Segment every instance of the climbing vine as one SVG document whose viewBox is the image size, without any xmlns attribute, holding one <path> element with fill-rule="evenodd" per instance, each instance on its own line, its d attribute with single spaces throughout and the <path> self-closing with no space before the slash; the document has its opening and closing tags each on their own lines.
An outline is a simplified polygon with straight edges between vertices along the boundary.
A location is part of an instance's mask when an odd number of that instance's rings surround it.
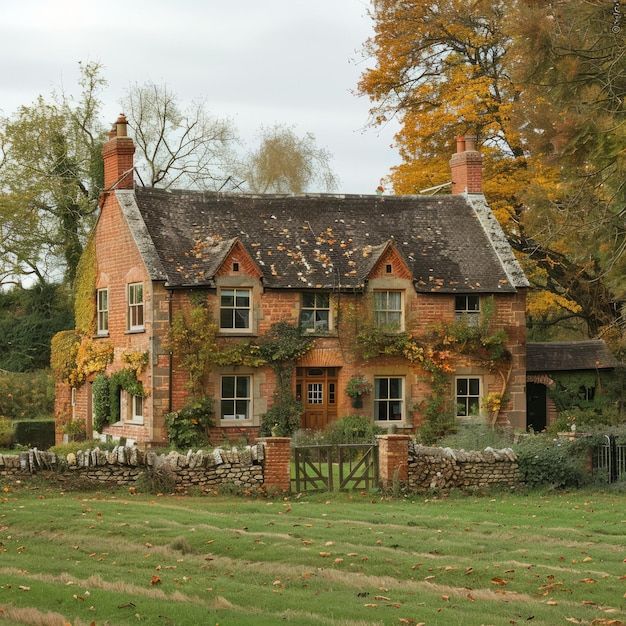
<svg viewBox="0 0 626 626">
<path fill-rule="evenodd" d="M 87 243 L 81 256 L 76 272 L 74 287 L 74 303 L 75 325 L 76 329 L 80 334 L 88 336 L 94 335 L 96 330 L 96 303 L 95 299 L 97 272 L 95 237 L 92 236 Z"/>
<path fill-rule="evenodd" d="M 114 423 L 121 420 L 120 393 L 122 390 L 126 391 L 129 395 L 134 396 L 146 397 L 147 394 L 141 382 L 137 378 L 135 371 L 128 368 L 124 368 L 113 373 L 109 378 L 109 387 L 110 423 Z"/>
<path fill-rule="evenodd" d="M 212 366 L 245 366 L 252 367 L 271 366 L 276 376 L 276 387 L 272 407 L 263 418 L 262 431 L 268 435 L 273 428 L 285 434 L 292 432 L 299 424 L 302 408 L 292 395 L 291 384 L 295 362 L 311 348 L 314 339 L 303 334 L 298 326 L 283 322 L 274 323 L 265 335 L 255 340 L 226 343 L 218 337 L 219 329 L 204 302 L 198 302 L 186 313 L 181 312 L 174 316 L 168 343 L 169 347 L 179 360 L 181 368 L 188 374 L 187 388 L 195 398 L 202 398 L 207 376 Z"/>
<path fill-rule="evenodd" d="M 490 327 L 495 308 L 493 298 L 484 299 L 480 323 L 475 325 L 465 318 L 440 324 L 427 332 L 419 334 L 412 332 L 390 332 L 369 322 L 356 322 L 355 349 L 361 358 L 368 360 L 382 356 L 395 356 L 404 358 L 413 364 L 418 364 L 429 374 L 431 393 L 418 407 L 426 418 L 419 435 L 426 442 L 432 442 L 454 428 L 456 412 L 450 391 L 450 375 L 455 372 L 456 357 L 463 355 L 471 359 L 481 367 L 491 372 L 496 372 L 502 377 L 502 392 L 499 396 L 500 402 L 496 411 L 495 395 L 491 401 L 488 409 L 491 422 L 495 422 L 507 385 L 510 368 L 505 367 L 511 357 L 506 347 L 507 333 L 501 329 L 492 332 Z"/>
<path fill-rule="evenodd" d="M 138 378 L 135 369 L 125 368 L 115 372 L 109 376 L 101 373 L 96 376 L 92 385 L 93 403 L 93 426 L 96 431 L 101 432 L 103 426 L 120 421 L 121 417 L 120 391 L 124 390 L 131 396 L 146 397 L 147 393 Z"/>
<path fill-rule="evenodd" d="M 103 372 L 113 359 L 114 351 L 112 343 L 107 340 L 95 340 L 80 335 L 73 330 L 58 332 L 52 339 L 51 346 L 51 366 L 56 376 L 73 387 L 78 387 L 84 383 L 90 375 Z"/>
</svg>

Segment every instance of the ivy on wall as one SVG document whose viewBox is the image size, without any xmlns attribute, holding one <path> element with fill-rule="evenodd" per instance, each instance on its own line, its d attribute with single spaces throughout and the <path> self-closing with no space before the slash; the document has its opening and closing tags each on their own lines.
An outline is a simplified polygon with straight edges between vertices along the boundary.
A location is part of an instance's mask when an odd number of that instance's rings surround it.
<svg viewBox="0 0 626 626">
<path fill-rule="evenodd" d="M 100 373 L 95 379 L 92 386 L 93 402 L 93 426 L 96 431 L 101 432 L 104 426 L 120 421 L 121 417 L 120 394 L 122 390 L 133 396 L 147 397 L 147 393 L 142 383 L 138 380 L 136 370 L 129 368 L 125 368 L 115 372 L 109 376 Z"/>
<path fill-rule="evenodd" d="M 292 433 L 299 425 L 302 408 L 292 395 L 291 384 L 295 362 L 313 346 L 313 339 L 303 334 L 300 328 L 287 322 L 279 322 L 273 325 L 265 335 L 253 341 L 226 342 L 218 337 L 219 328 L 213 319 L 205 301 L 197 301 L 187 313 L 179 312 L 174 317 L 167 346 L 179 360 L 181 368 L 188 374 L 187 388 L 195 399 L 202 398 L 209 370 L 215 366 L 237 366 L 258 367 L 269 365 L 274 370 L 277 381 L 273 405 L 262 420 L 262 431 L 267 435 L 273 429 L 284 434 Z"/>
<path fill-rule="evenodd" d="M 417 406 L 423 413 L 425 421 L 420 430 L 420 436 L 425 443 L 430 443 L 454 429 L 456 412 L 451 391 L 451 376 L 454 372 L 459 355 L 468 357 L 482 368 L 500 375 L 502 379 L 502 393 L 491 395 L 489 412 L 493 424 L 498 412 L 491 410 L 497 403 L 499 411 L 508 383 L 510 372 L 510 354 L 506 347 L 507 335 L 504 330 L 491 331 L 491 323 L 495 310 L 494 298 L 483 298 L 480 324 L 473 324 L 465 317 L 450 323 L 443 323 L 424 333 L 400 332 L 378 327 L 366 318 L 361 322 L 356 311 L 352 311 L 354 332 L 354 346 L 358 355 L 365 360 L 386 356 L 394 356 L 404 358 L 413 364 L 419 364 L 430 376 L 431 394 Z"/>
<path fill-rule="evenodd" d="M 97 268 L 95 241 L 95 237 L 91 236 L 85 247 L 76 270 L 76 276 L 74 286 L 74 307 L 76 331 L 82 335 L 91 336 L 95 334 L 96 330 L 96 305 L 95 296 L 96 290 Z"/>
</svg>

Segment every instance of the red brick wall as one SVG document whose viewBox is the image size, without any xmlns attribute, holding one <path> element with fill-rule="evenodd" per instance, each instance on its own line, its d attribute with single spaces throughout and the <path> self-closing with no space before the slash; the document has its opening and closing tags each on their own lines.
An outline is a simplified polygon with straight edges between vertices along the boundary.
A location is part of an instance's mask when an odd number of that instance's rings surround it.
<svg viewBox="0 0 626 626">
<path fill-rule="evenodd" d="M 275 491 L 288 492 L 290 489 L 290 477 L 291 439 L 287 437 L 269 437 L 263 440 L 265 445 L 264 474 L 264 488 L 268 491 Z"/>
<path fill-rule="evenodd" d="M 379 476 L 381 486 L 385 489 L 389 488 L 393 485 L 395 481 L 406 484 L 408 480 L 408 457 L 410 436 L 402 434 L 377 435 L 378 444 Z"/>
</svg>

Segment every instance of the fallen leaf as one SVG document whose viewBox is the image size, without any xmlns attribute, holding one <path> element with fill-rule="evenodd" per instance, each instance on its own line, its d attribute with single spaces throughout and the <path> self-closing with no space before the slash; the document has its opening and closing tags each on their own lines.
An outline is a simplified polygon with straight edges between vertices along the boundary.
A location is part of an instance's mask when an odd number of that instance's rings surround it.
<svg viewBox="0 0 626 626">
<path fill-rule="evenodd" d="M 319 552 L 319 556 L 322 557 L 330 557 L 331 555 L 331 553 L 329 552 Z"/>
<path fill-rule="evenodd" d="M 557 606 L 558 604 L 558 602 L 552 599 L 546 601 L 546 605 L 553 606 Z"/>
<path fill-rule="evenodd" d="M 507 585 L 508 581 L 504 579 L 497 577 L 493 577 L 490 582 L 495 585 L 502 586 Z"/>
<path fill-rule="evenodd" d="M 392 600 L 388 597 L 381 595 L 377 595 L 373 597 L 375 598 L 373 599 L 380 601 L 386 601 L 388 602 Z"/>
<path fill-rule="evenodd" d="M 161 583 L 161 580 L 159 576 L 155 575 L 154 574 L 151 578 L 151 585 L 157 585 Z"/>
<path fill-rule="evenodd" d="M 377 604 L 373 603 L 368 603 L 364 604 L 364 607 L 370 608 L 374 608 L 378 606 Z"/>
<path fill-rule="evenodd" d="M 20 584 L 18 588 L 23 591 L 30 591 L 32 587 L 21 585 Z"/>
<path fill-rule="evenodd" d="M 585 578 L 578 581 L 580 582 L 588 584 L 591 584 L 596 582 L 596 580 L 591 578 Z"/>
</svg>

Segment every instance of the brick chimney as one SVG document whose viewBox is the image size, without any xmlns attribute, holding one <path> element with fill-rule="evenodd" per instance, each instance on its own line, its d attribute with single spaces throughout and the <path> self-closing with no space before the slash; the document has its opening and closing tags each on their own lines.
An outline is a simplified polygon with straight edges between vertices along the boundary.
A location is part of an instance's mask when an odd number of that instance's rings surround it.
<svg viewBox="0 0 626 626">
<path fill-rule="evenodd" d="M 450 160 L 450 164 L 452 180 L 452 194 L 468 193 L 473 194 L 478 194 L 482 193 L 482 156 L 480 152 L 476 150 L 476 137 L 468 135 L 466 136 L 458 136 L 456 139 L 456 154 L 453 154 Z"/>
<path fill-rule="evenodd" d="M 127 121 L 124 114 L 120 114 L 108 135 L 109 139 L 104 145 L 102 151 L 104 162 L 104 192 L 113 189 L 132 189 L 134 185 L 133 170 L 133 158 L 135 147 L 132 139 L 127 136 Z"/>
</svg>

